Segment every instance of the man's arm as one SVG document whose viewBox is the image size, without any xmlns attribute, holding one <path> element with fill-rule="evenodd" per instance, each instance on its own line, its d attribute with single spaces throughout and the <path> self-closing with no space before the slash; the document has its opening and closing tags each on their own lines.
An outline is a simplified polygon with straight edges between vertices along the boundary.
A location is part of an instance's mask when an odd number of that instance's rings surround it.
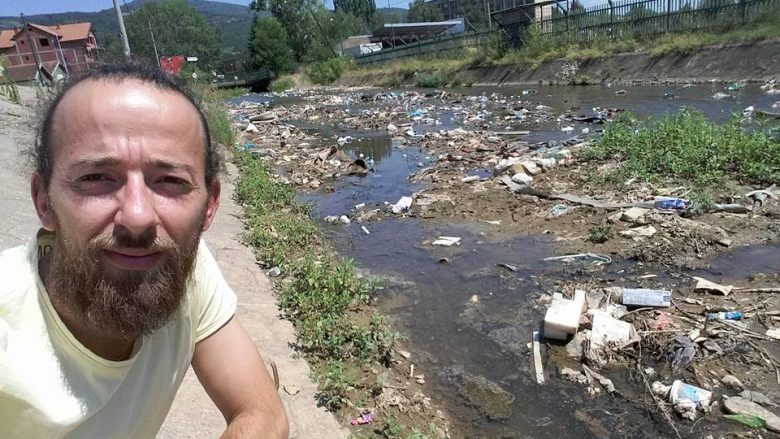
<svg viewBox="0 0 780 439">
<path fill-rule="evenodd" d="M 288 421 L 274 385 L 254 344 L 235 316 L 231 320 L 210 336 L 196 344 L 192 365 L 200 381 L 208 394 L 226 419 L 228 426 L 221 438 L 262 438 L 288 439 Z"/>
</svg>

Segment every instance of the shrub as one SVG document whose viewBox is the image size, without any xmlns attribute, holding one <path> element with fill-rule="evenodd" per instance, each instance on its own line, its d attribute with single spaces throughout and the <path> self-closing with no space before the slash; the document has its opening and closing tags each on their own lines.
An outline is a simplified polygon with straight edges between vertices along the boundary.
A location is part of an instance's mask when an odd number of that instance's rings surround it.
<svg viewBox="0 0 780 439">
<path fill-rule="evenodd" d="M 437 71 L 430 73 L 419 73 L 416 79 L 416 83 L 418 87 L 427 88 L 432 88 L 441 87 L 447 84 L 447 81 L 444 76 L 442 72 L 437 70 Z"/>
<path fill-rule="evenodd" d="M 350 58 L 343 56 L 335 58 L 332 58 L 325 61 L 317 62 L 310 65 L 307 73 L 313 83 L 326 85 L 330 84 L 337 80 L 350 65 Z"/>
<path fill-rule="evenodd" d="M 272 92 L 282 92 L 293 88 L 295 84 L 291 76 L 284 75 L 276 79 L 270 83 L 269 88 Z"/>
</svg>

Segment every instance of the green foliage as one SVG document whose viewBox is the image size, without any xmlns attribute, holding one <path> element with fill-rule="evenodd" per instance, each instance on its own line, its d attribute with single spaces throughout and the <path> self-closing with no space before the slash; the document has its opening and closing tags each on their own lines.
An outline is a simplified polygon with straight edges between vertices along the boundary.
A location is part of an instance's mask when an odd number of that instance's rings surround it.
<svg viewBox="0 0 780 439">
<path fill-rule="evenodd" d="M 226 146 L 233 146 L 235 139 L 235 132 L 231 122 L 229 113 L 222 103 L 222 100 L 235 96 L 237 92 L 235 91 L 217 89 L 213 87 L 208 83 L 202 80 L 198 81 L 190 80 L 189 84 L 199 97 L 202 103 L 211 135 L 212 140 Z M 243 94 L 245 90 L 237 89 Z M 185 77 L 189 77 L 188 73 L 184 73 Z"/>
<path fill-rule="evenodd" d="M 254 65 L 258 67 L 264 67 L 276 73 L 289 73 L 294 70 L 295 64 L 287 33 L 278 20 L 273 17 L 257 19 L 254 24 L 252 33 L 253 39 L 250 44 L 250 51 Z"/>
<path fill-rule="evenodd" d="M 488 35 L 484 44 L 484 53 L 487 58 L 494 61 L 503 58 L 508 52 L 510 48 L 509 36 L 502 28 Z"/>
<path fill-rule="evenodd" d="M 423 0 L 414 0 L 409 6 L 408 18 L 409 22 L 429 22 L 442 21 L 444 17 L 441 9 L 430 3 Z"/>
<path fill-rule="evenodd" d="M 374 0 L 333 0 L 334 8 L 336 12 L 342 12 L 361 19 L 367 23 L 373 23 L 376 7 Z"/>
<path fill-rule="evenodd" d="M 306 53 L 307 42 L 312 38 L 316 31 L 316 24 L 313 18 L 312 12 L 317 6 L 316 0 L 254 0 L 249 4 L 250 9 L 258 11 L 268 11 L 273 15 L 287 32 L 290 44 L 296 61 L 303 61 Z"/>
<path fill-rule="evenodd" d="M 327 361 L 325 371 L 319 376 L 319 385 L 320 393 L 317 395 L 325 407 L 335 411 L 340 409 L 348 403 L 347 392 L 356 385 L 356 381 L 342 361 L 334 359 Z"/>
<path fill-rule="evenodd" d="M 441 71 L 438 70 L 431 73 L 421 73 L 417 75 L 416 82 L 417 86 L 423 88 L 431 88 L 442 87 L 446 85 L 447 81 L 444 75 Z"/>
<path fill-rule="evenodd" d="M 614 233 L 612 225 L 608 224 L 602 224 L 592 227 L 589 231 L 589 235 L 588 240 L 592 243 L 603 243 L 607 241 L 613 237 Z"/>
<path fill-rule="evenodd" d="M 215 27 L 208 24 L 204 16 L 188 5 L 185 0 L 167 0 L 147 3 L 125 18 L 125 25 L 133 53 L 155 61 L 155 43 L 159 56 L 171 56 L 176 55 L 195 56 L 199 58 L 198 65 L 205 70 L 215 69 L 220 63 L 220 52 L 221 38 L 219 30 Z M 150 27 L 154 34 L 154 44 L 150 31 Z"/>
<path fill-rule="evenodd" d="M 237 200 L 244 205 L 248 228 L 247 239 L 264 261 L 276 266 L 291 277 L 290 282 L 280 291 L 279 304 L 296 326 L 301 349 L 312 357 L 330 360 L 363 362 L 372 361 L 386 362 L 398 335 L 389 330 L 382 316 L 374 316 L 368 324 L 354 321 L 355 313 L 367 305 L 371 284 L 357 276 L 351 261 L 345 261 L 332 255 L 323 244 L 322 239 L 308 215 L 308 209 L 294 201 L 295 193 L 290 186 L 274 178 L 264 164 L 246 153 L 238 153 L 235 158 L 241 173 L 235 191 Z M 342 388 L 343 381 L 331 376 L 327 385 L 333 390 Z"/>
<path fill-rule="evenodd" d="M 643 122 L 634 121 L 630 115 L 623 115 L 608 126 L 592 147 L 582 151 L 581 155 L 584 159 L 598 162 L 617 159 L 621 165 L 611 174 L 617 178 L 639 177 L 647 181 L 680 182 L 699 189 L 730 178 L 746 184 L 768 185 L 780 179 L 780 142 L 758 126 L 746 131 L 737 117 L 723 126 L 711 123 L 698 110 L 684 109 L 676 114 L 667 116 L 662 119 Z"/>
<path fill-rule="evenodd" d="M 291 76 L 281 76 L 271 82 L 269 86 L 269 90 L 273 92 L 283 92 L 292 89 L 295 85 L 293 80 Z"/>
<path fill-rule="evenodd" d="M 330 84 L 337 80 L 349 66 L 351 60 L 347 57 L 343 56 L 336 58 L 332 58 L 324 61 L 316 62 L 310 65 L 307 72 L 310 79 L 316 84 Z"/>
<path fill-rule="evenodd" d="M 6 59 L 0 56 L 0 95 L 8 97 L 10 101 L 16 104 L 20 104 L 21 100 L 18 89 L 17 85 L 10 79 L 12 78 L 6 76 L 4 72 L 7 65 Z"/>
</svg>

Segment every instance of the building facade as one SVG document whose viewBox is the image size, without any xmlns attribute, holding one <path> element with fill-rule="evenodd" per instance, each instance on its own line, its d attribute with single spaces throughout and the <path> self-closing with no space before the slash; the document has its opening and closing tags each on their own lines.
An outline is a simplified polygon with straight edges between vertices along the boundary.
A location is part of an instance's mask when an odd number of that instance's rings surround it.
<svg viewBox="0 0 780 439">
<path fill-rule="evenodd" d="M 4 57 L 8 73 L 13 81 L 29 81 L 41 79 L 40 75 L 47 76 L 49 80 L 54 79 L 58 71 L 66 74 L 87 70 L 91 64 L 97 60 L 97 44 L 91 23 L 90 22 L 63 24 L 48 26 L 30 23 L 24 27 L 0 31 L 0 56 Z"/>
</svg>

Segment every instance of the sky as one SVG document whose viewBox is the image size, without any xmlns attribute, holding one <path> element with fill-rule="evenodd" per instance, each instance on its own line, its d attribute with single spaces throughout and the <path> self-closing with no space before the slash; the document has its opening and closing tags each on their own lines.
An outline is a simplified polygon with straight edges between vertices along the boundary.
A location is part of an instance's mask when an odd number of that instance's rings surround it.
<svg viewBox="0 0 780 439">
<path fill-rule="evenodd" d="M 29 15 L 48 13 L 71 12 L 92 12 L 112 8 L 113 6 L 113 0 L 0 0 L 0 16 L 16 16 L 22 13 Z M 229 3 L 241 5 L 248 5 L 251 0 L 212 0 L 224 3 Z"/>
</svg>

